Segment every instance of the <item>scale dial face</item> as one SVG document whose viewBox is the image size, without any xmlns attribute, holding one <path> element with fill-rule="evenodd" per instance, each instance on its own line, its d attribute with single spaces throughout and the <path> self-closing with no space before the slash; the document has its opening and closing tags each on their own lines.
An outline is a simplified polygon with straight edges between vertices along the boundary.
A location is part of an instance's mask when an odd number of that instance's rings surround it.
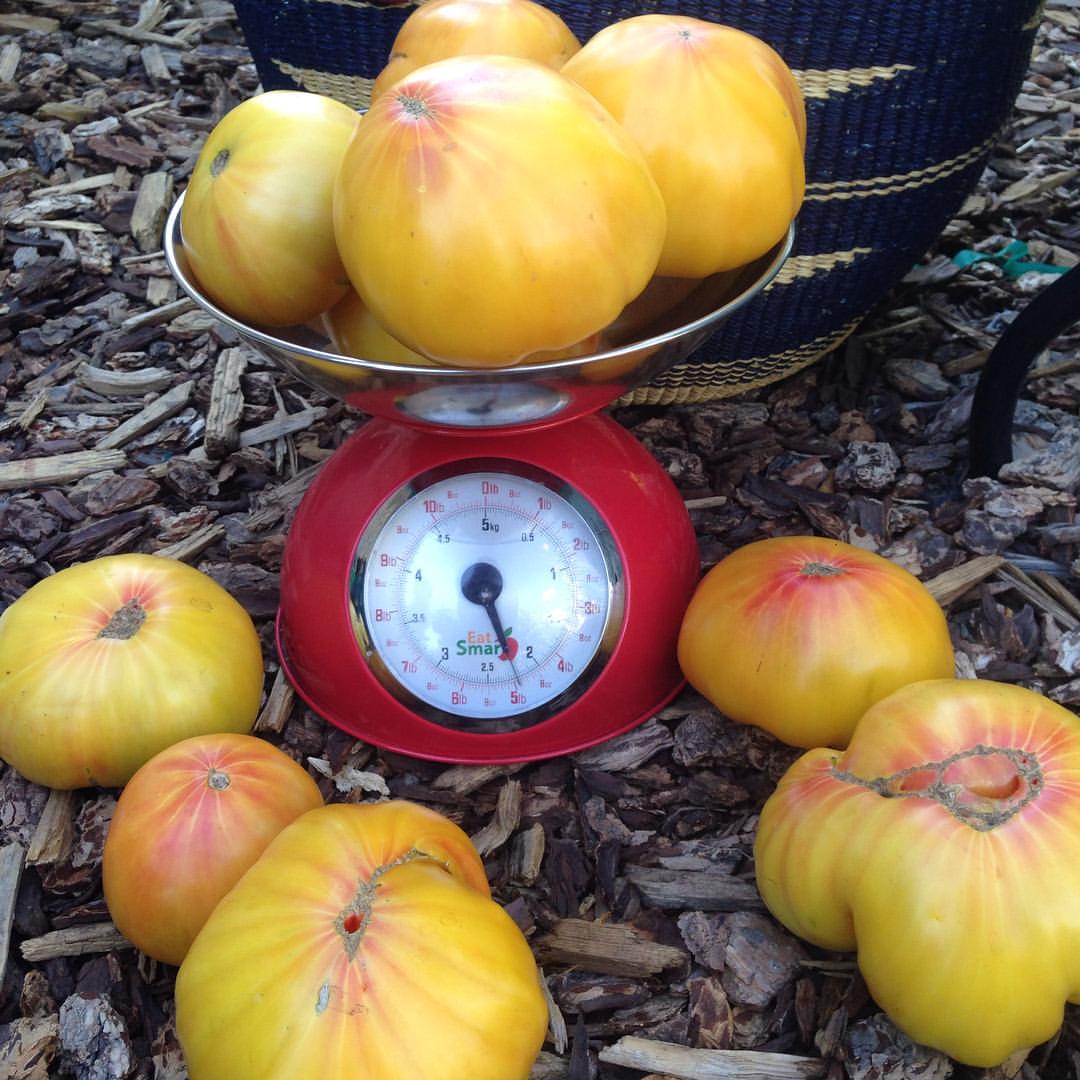
<svg viewBox="0 0 1080 1080">
<path fill-rule="evenodd" d="M 531 726 L 581 695 L 602 669 L 621 630 L 624 607 L 623 574 L 614 541 L 598 513 L 572 488 L 540 470 L 512 471 L 514 463 L 492 463 L 488 468 L 459 465 L 451 474 L 429 474 L 405 485 L 388 500 L 360 537 L 349 582 L 354 627 L 363 653 L 382 684 L 426 718 L 460 730 L 500 732 Z"/>
</svg>

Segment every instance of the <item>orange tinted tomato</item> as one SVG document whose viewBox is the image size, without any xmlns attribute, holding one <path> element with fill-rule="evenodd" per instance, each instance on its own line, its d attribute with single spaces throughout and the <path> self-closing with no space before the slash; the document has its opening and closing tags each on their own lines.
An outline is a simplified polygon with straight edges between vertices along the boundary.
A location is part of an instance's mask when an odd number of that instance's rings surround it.
<svg viewBox="0 0 1080 1080">
<path fill-rule="evenodd" d="M 699 277 L 740 266 L 764 254 L 783 237 L 801 205 L 804 189 L 805 116 L 799 86 L 779 55 L 764 42 L 742 31 L 688 16 L 649 13 L 610 24 L 594 36 L 563 66 L 562 73 L 578 82 L 602 103 L 640 146 L 664 197 L 668 215 L 667 237 L 657 270 L 662 276 Z"/>
<path fill-rule="evenodd" d="M 359 116 L 345 105 L 319 94 L 280 90 L 257 95 L 232 109 L 211 131 L 198 158 L 185 194 L 181 220 L 184 250 L 199 283 L 223 310 L 242 320 L 274 327 L 302 323 L 328 308 L 345 294 L 348 283 L 333 240 L 332 195 L 335 176 Z"/>
<path fill-rule="evenodd" d="M 268 742 L 249 735 L 228 733 L 196 736 L 165 749 L 141 767 L 122 790 L 106 839 L 102 869 L 104 894 L 116 927 L 147 956 L 178 966 L 211 911 L 281 829 L 302 813 L 323 804 L 317 784 L 299 764 Z"/>
<path fill-rule="evenodd" d="M 731 719 L 761 727 L 794 746 L 845 746 L 859 717 L 876 701 L 909 682 L 953 675 L 954 659 L 946 620 L 938 604 L 917 578 L 888 559 L 841 542 L 809 535 L 762 540 L 737 549 L 712 568 L 698 585 L 685 614 L 678 645 L 679 662 L 690 683 Z"/>
<path fill-rule="evenodd" d="M 334 211 L 337 242 L 352 283 L 377 320 L 399 341 L 436 361 L 454 366 L 493 367 L 516 363 L 534 352 L 563 350 L 591 336 L 612 320 L 651 278 L 664 236 L 664 203 L 639 151 L 606 111 L 582 89 L 546 67 L 513 57 L 454 57 L 419 69 L 377 100 L 360 125 L 339 174 Z"/>
<path fill-rule="evenodd" d="M 557 70 L 580 48 L 580 43 L 566 24 L 556 13 L 531 0 L 429 0 L 411 13 L 394 40 L 387 65 L 376 79 L 372 91 L 373 100 L 393 83 L 421 66 L 453 56 L 473 54 L 500 54 L 532 60 Z"/>
</svg>

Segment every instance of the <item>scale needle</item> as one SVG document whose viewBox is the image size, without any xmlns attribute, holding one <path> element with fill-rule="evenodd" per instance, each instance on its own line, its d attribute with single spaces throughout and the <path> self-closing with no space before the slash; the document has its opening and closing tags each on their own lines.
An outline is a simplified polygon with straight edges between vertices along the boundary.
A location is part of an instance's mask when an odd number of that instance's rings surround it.
<svg viewBox="0 0 1080 1080">
<path fill-rule="evenodd" d="M 509 662 L 515 684 L 522 685 L 511 655 L 509 641 L 495 603 L 502 590 L 503 583 L 501 573 L 494 565 L 484 562 L 478 562 L 468 567 L 463 573 L 460 584 L 463 596 L 471 602 L 480 606 L 485 610 L 505 659 Z"/>
</svg>

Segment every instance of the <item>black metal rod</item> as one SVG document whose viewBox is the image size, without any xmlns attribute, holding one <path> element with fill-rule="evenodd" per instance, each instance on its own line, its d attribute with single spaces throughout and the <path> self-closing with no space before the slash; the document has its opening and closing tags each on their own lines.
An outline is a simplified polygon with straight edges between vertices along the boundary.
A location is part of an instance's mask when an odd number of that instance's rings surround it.
<svg viewBox="0 0 1080 1080">
<path fill-rule="evenodd" d="M 1028 371 L 1037 356 L 1058 336 L 1080 318 L 1080 265 L 1069 270 L 1031 300 L 1006 328 L 990 353 L 976 386 L 969 425 L 969 476 L 996 476 L 1002 466 L 1012 460 L 1012 430 L 1018 397 Z"/>
</svg>

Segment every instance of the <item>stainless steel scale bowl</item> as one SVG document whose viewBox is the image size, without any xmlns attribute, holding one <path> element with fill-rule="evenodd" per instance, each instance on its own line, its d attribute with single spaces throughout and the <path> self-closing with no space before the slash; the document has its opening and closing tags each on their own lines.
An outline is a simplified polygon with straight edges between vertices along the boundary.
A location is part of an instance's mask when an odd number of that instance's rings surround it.
<svg viewBox="0 0 1080 1080">
<path fill-rule="evenodd" d="M 202 308 L 238 332 L 241 338 L 303 381 L 374 416 L 440 431 L 544 427 L 597 411 L 632 389 L 646 384 L 700 346 L 728 316 L 748 302 L 774 278 L 791 250 L 795 227 L 769 253 L 739 269 L 710 276 L 696 283 L 659 279 L 600 334 L 601 351 L 569 359 L 494 369 L 406 366 L 347 356 L 334 351 L 330 338 L 308 325 L 273 329 L 246 324 L 215 305 L 204 292 L 187 263 L 180 223 L 183 195 L 170 212 L 163 241 L 167 263 L 182 288 Z"/>
</svg>

